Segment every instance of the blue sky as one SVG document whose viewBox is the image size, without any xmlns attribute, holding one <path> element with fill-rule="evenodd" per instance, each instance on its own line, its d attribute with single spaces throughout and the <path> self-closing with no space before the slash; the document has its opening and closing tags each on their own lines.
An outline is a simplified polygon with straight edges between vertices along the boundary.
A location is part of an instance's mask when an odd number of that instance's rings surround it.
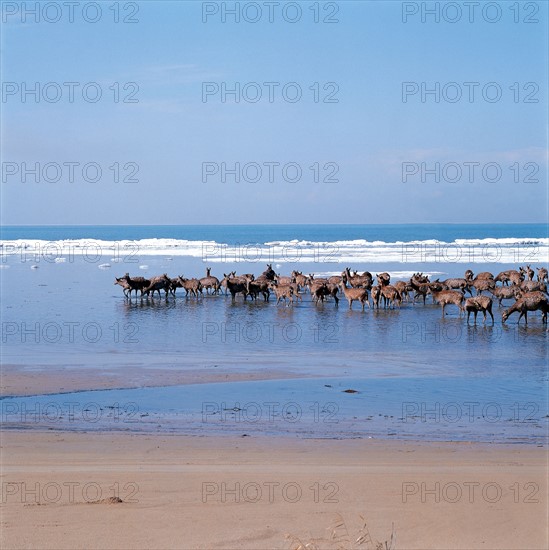
<svg viewBox="0 0 549 550">
<path fill-rule="evenodd" d="M 4 224 L 194 224 L 265 223 L 494 223 L 547 222 L 548 25 L 547 2 L 536 2 L 538 23 L 524 23 L 529 14 L 522 5 L 515 24 L 511 2 L 500 2 L 501 20 L 489 24 L 479 10 L 471 24 L 465 13 L 457 23 L 422 21 L 420 12 L 402 23 L 403 3 L 411 10 L 414 3 L 367 1 L 318 3 L 323 18 L 337 6 L 336 23 L 313 23 L 313 2 L 301 2 L 302 18 L 293 24 L 285 21 L 277 8 L 270 24 L 263 1 L 263 18 L 257 23 L 222 21 L 220 12 L 201 22 L 206 3 L 189 1 L 136 2 L 138 23 L 113 23 L 112 2 L 100 2 L 103 11 L 97 23 L 86 22 L 78 5 L 72 24 L 65 9 L 59 22 L 23 20 L 20 3 L 4 3 L 1 49 L 3 91 L 15 93 L 2 96 L 2 215 Z M 455 82 L 466 95 L 466 82 L 477 82 L 474 101 L 436 102 L 429 95 L 423 104 L 419 93 L 402 100 L 402 82 L 430 86 Z M 219 93 L 203 101 L 203 82 L 234 84 L 259 83 L 264 96 L 257 103 L 221 99 Z M 232 167 L 254 162 L 263 167 L 263 176 L 257 183 L 212 175 L 203 183 L 203 162 Z M 63 92 L 59 102 L 21 100 L 21 87 L 35 84 L 59 83 Z M 38 161 L 40 169 L 51 162 L 63 167 L 60 182 L 21 180 L 22 162 L 32 167 Z M 103 170 L 98 182 L 85 181 L 76 166 L 74 183 L 69 182 L 66 162 L 95 163 Z M 284 100 L 280 91 L 289 81 L 298 83 L 304 96 L 294 104 Z M 94 81 L 104 94 L 96 104 L 83 100 L 80 89 Z M 298 182 L 285 181 L 280 167 L 292 161 L 303 170 Z M 481 89 L 491 81 L 503 92 L 500 101 L 484 101 Z M 338 103 L 314 102 L 311 86 L 318 82 L 321 97 L 336 89 Z M 136 183 L 114 182 L 114 162 L 125 176 L 137 165 Z M 121 99 L 138 85 L 134 103 L 114 102 L 113 84 L 118 81 Z M 310 166 L 318 162 L 321 181 L 337 165 L 336 182 L 315 182 Z M 421 162 L 428 169 L 448 167 L 438 183 L 427 173 L 421 182 Z M 70 103 L 65 82 L 77 82 L 75 101 Z M 264 82 L 276 82 L 274 101 L 269 103 Z M 419 171 L 402 182 L 403 163 Z M 460 181 L 447 181 L 455 175 L 448 162 L 464 170 Z M 474 181 L 468 181 L 465 163 L 476 163 Z M 266 163 L 274 163 L 275 182 L 269 182 Z M 498 166 L 502 173 L 498 182 L 492 180 Z M 529 93 L 538 103 L 524 103 Z"/>
</svg>

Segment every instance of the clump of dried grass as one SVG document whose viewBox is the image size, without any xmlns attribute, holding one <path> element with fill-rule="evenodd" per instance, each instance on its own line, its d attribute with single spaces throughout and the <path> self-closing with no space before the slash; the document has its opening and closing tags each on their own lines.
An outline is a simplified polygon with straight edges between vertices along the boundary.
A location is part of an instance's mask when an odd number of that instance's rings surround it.
<svg viewBox="0 0 549 550">
<path fill-rule="evenodd" d="M 364 517 L 360 515 L 361 524 L 355 536 L 351 536 L 350 532 L 344 519 L 341 514 L 337 514 L 334 520 L 328 529 L 330 532 L 329 538 L 311 538 L 306 542 L 294 535 L 290 534 L 286 535 L 286 539 L 290 541 L 290 550 L 318 550 L 322 549 L 345 550 L 354 550 L 359 547 L 363 547 L 366 550 L 395 550 L 396 546 L 396 536 L 393 523 L 390 539 L 382 542 L 373 539 L 368 528 L 367 523 Z"/>
</svg>

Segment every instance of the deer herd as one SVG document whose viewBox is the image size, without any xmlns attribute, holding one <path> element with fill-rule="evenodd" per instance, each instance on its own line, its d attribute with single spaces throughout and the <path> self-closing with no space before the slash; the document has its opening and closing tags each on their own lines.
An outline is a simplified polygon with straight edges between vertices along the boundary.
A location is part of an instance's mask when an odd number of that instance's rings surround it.
<svg viewBox="0 0 549 550">
<path fill-rule="evenodd" d="M 515 270 L 503 271 L 495 276 L 489 272 L 483 272 L 476 275 L 468 268 L 463 277 L 431 281 L 427 275 L 416 273 L 407 281 L 397 281 L 392 284 L 389 273 L 375 274 L 376 282 L 370 272 L 359 273 L 346 268 L 341 274 L 325 278 L 316 278 L 314 274 L 304 275 L 298 271 L 293 271 L 290 276 L 280 276 L 269 263 L 266 270 L 257 277 L 252 274 L 237 275 L 235 271 L 224 275 L 221 280 L 211 274 L 211 268 L 206 268 L 206 277 L 186 279 L 182 275 L 172 279 L 165 274 L 148 279 L 141 277 L 132 277 L 127 273 L 122 277 L 116 278 L 114 284 L 122 287 L 125 296 L 130 299 L 132 294 L 154 298 L 155 292 L 160 297 L 163 290 L 167 300 L 170 295 L 175 297 L 177 288 L 183 289 L 187 297 L 199 299 L 205 293 L 230 295 L 234 303 L 239 294 L 245 300 L 257 301 L 260 297 L 267 303 L 272 293 L 276 298 L 276 305 L 282 301 L 289 306 L 301 300 L 307 291 L 316 305 L 332 299 L 338 305 L 341 293 L 346 298 L 351 310 L 354 302 L 358 302 L 364 312 L 366 304 L 369 308 L 399 308 L 403 302 L 416 304 L 419 299 L 426 305 L 427 295 L 431 296 L 432 302 L 440 305 L 444 316 L 445 308 L 450 305 L 458 306 L 460 316 L 467 311 L 467 324 L 473 312 L 475 324 L 479 311 L 483 314 L 485 324 L 488 313 L 494 323 L 492 309 L 493 299 L 483 293 L 490 293 L 501 308 L 503 300 L 514 299 L 514 303 L 501 314 L 503 323 L 515 312 L 519 312 L 518 322 L 523 316 L 528 323 L 528 312 L 542 311 L 542 322 L 546 325 L 549 306 L 547 291 L 548 273 L 547 268 L 537 268 L 537 278 L 529 265 Z"/>
</svg>

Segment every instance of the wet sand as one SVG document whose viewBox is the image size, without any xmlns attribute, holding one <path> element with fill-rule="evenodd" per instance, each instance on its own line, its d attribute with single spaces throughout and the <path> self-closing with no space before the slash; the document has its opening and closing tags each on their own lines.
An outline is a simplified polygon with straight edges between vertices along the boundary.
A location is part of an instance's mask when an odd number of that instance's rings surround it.
<svg viewBox="0 0 549 550">
<path fill-rule="evenodd" d="M 548 544 L 547 523 L 547 450 L 537 447 L 447 443 L 443 444 L 354 440 L 306 440 L 257 437 L 191 437 L 156 435 L 104 434 L 13 431 L 2 433 L 2 548 L 287 548 L 292 547 L 285 534 L 296 536 L 304 543 L 330 536 L 330 527 L 341 514 L 353 540 L 357 540 L 364 516 L 373 540 L 388 541 L 394 524 L 397 548 L 476 549 L 546 548 Z M 319 548 L 336 548 L 334 541 L 317 542 Z M 123 500 L 112 504 L 112 497 Z"/>
<path fill-rule="evenodd" d="M 211 364 L 203 366 L 199 369 L 183 365 L 175 365 L 171 368 L 146 367 L 142 366 L 137 367 L 118 365 L 114 368 L 84 368 L 47 365 L 43 367 L 19 365 L 2 365 L 0 380 L 0 396 L 21 396 L 66 393 L 80 391 L 169 386 L 188 384 L 197 384 L 290 378 L 298 377 L 294 371 L 276 368 L 247 370 L 239 370 L 233 365 L 220 366 Z"/>
</svg>

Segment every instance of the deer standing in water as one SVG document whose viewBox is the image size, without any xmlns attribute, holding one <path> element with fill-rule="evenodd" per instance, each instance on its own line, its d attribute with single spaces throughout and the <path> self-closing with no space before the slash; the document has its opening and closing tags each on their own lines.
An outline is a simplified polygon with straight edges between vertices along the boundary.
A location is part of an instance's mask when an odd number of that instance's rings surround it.
<svg viewBox="0 0 549 550">
<path fill-rule="evenodd" d="M 514 285 L 510 286 L 506 286 L 496 287 L 489 290 L 489 291 L 494 297 L 498 299 L 500 308 L 502 305 L 502 300 L 507 299 L 517 299 L 521 297 L 521 292 L 520 287 Z"/>
<path fill-rule="evenodd" d="M 462 304 L 464 300 L 464 295 L 460 292 L 452 290 L 446 290 L 438 291 L 430 290 L 434 300 L 438 303 L 442 305 L 442 317 L 444 317 L 445 306 L 453 304 L 459 308 L 459 315 L 461 316 L 463 309 Z"/>
<path fill-rule="evenodd" d="M 162 275 L 151 278 L 150 283 L 144 290 L 143 292 L 147 294 L 151 293 L 151 297 L 154 298 L 154 293 L 157 292 L 160 298 L 160 291 L 164 289 L 166 298 L 167 299 L 169 294 L 172 287 L 172 283 L 170 279 L 166 273 Z"/>
<path fill-rule="evenodd" d="M 209 294 L 209 290 L 212 289 L 214 294 L 218 293 L 220 289 L 220 280 L 216 277 L 211 275 L 211 266 L 206 269 L 206 276 L 199 280 L 202 287 L 206 289 L 206 293 Z"/>
<path fill-rule="evenodd" d="M 494 318 L 492 312 L 492 301 L 489 297 L 485 296 L 477 296 L 466 299 L 464 308 L 467 313 L 467 324 L 469 324 L 470 313 L 474 313 L 474 323 L 476 326 L 477 315 L 479 311 L 483 312 L 484 318 L 483 323 L 486 324 L 486 314 L 488 313 L 492 320 L 492 324 L 494 324 Z"/>
<path fill-rule="evenodd" d="M 542 323 L 547 324 L 547 314 L 549 310 L 549 302 L 546 295 L 540 291 L 536 291 L 525 294 L 520 298 L 509 308 L 502 313 L 502 322 L 505 323 L 509 316 L 515 312 L 520 312 L 519 318 L 517 324 L 519 323 L 521 318 L 524 316 L 526 326 L 528 323 L 528 319 L 527 315 L 529 311 L 542 310 Z"/>
<path fill-rule="evenodd" d="M 118 284 L 124 288 L 124 294 L 128 293 L 131 299 L 131 292 L 135 290 L 136 296 L 138 289 L 141 293 L 141 296 L 143 296 L 146 288 L 149 286 L 151 281 L 142 277 L 130 277 L 128 272 L 122 278 L 116 278 L 114 285 Z"/>
<path fill-rule="evenodd" d="M 368 298 L 368 293 L 367 289 L 363 288 L 347 288 L 344 282 L 342 280 L 339 285 L 349 303 L 349 309 L 352 309 L 352 305 L 354 301 L 359 301 L 362 306 L 362 310 L 363 312 L 367 303 L 370 309 L 370 304 Z"/>
</svg>

